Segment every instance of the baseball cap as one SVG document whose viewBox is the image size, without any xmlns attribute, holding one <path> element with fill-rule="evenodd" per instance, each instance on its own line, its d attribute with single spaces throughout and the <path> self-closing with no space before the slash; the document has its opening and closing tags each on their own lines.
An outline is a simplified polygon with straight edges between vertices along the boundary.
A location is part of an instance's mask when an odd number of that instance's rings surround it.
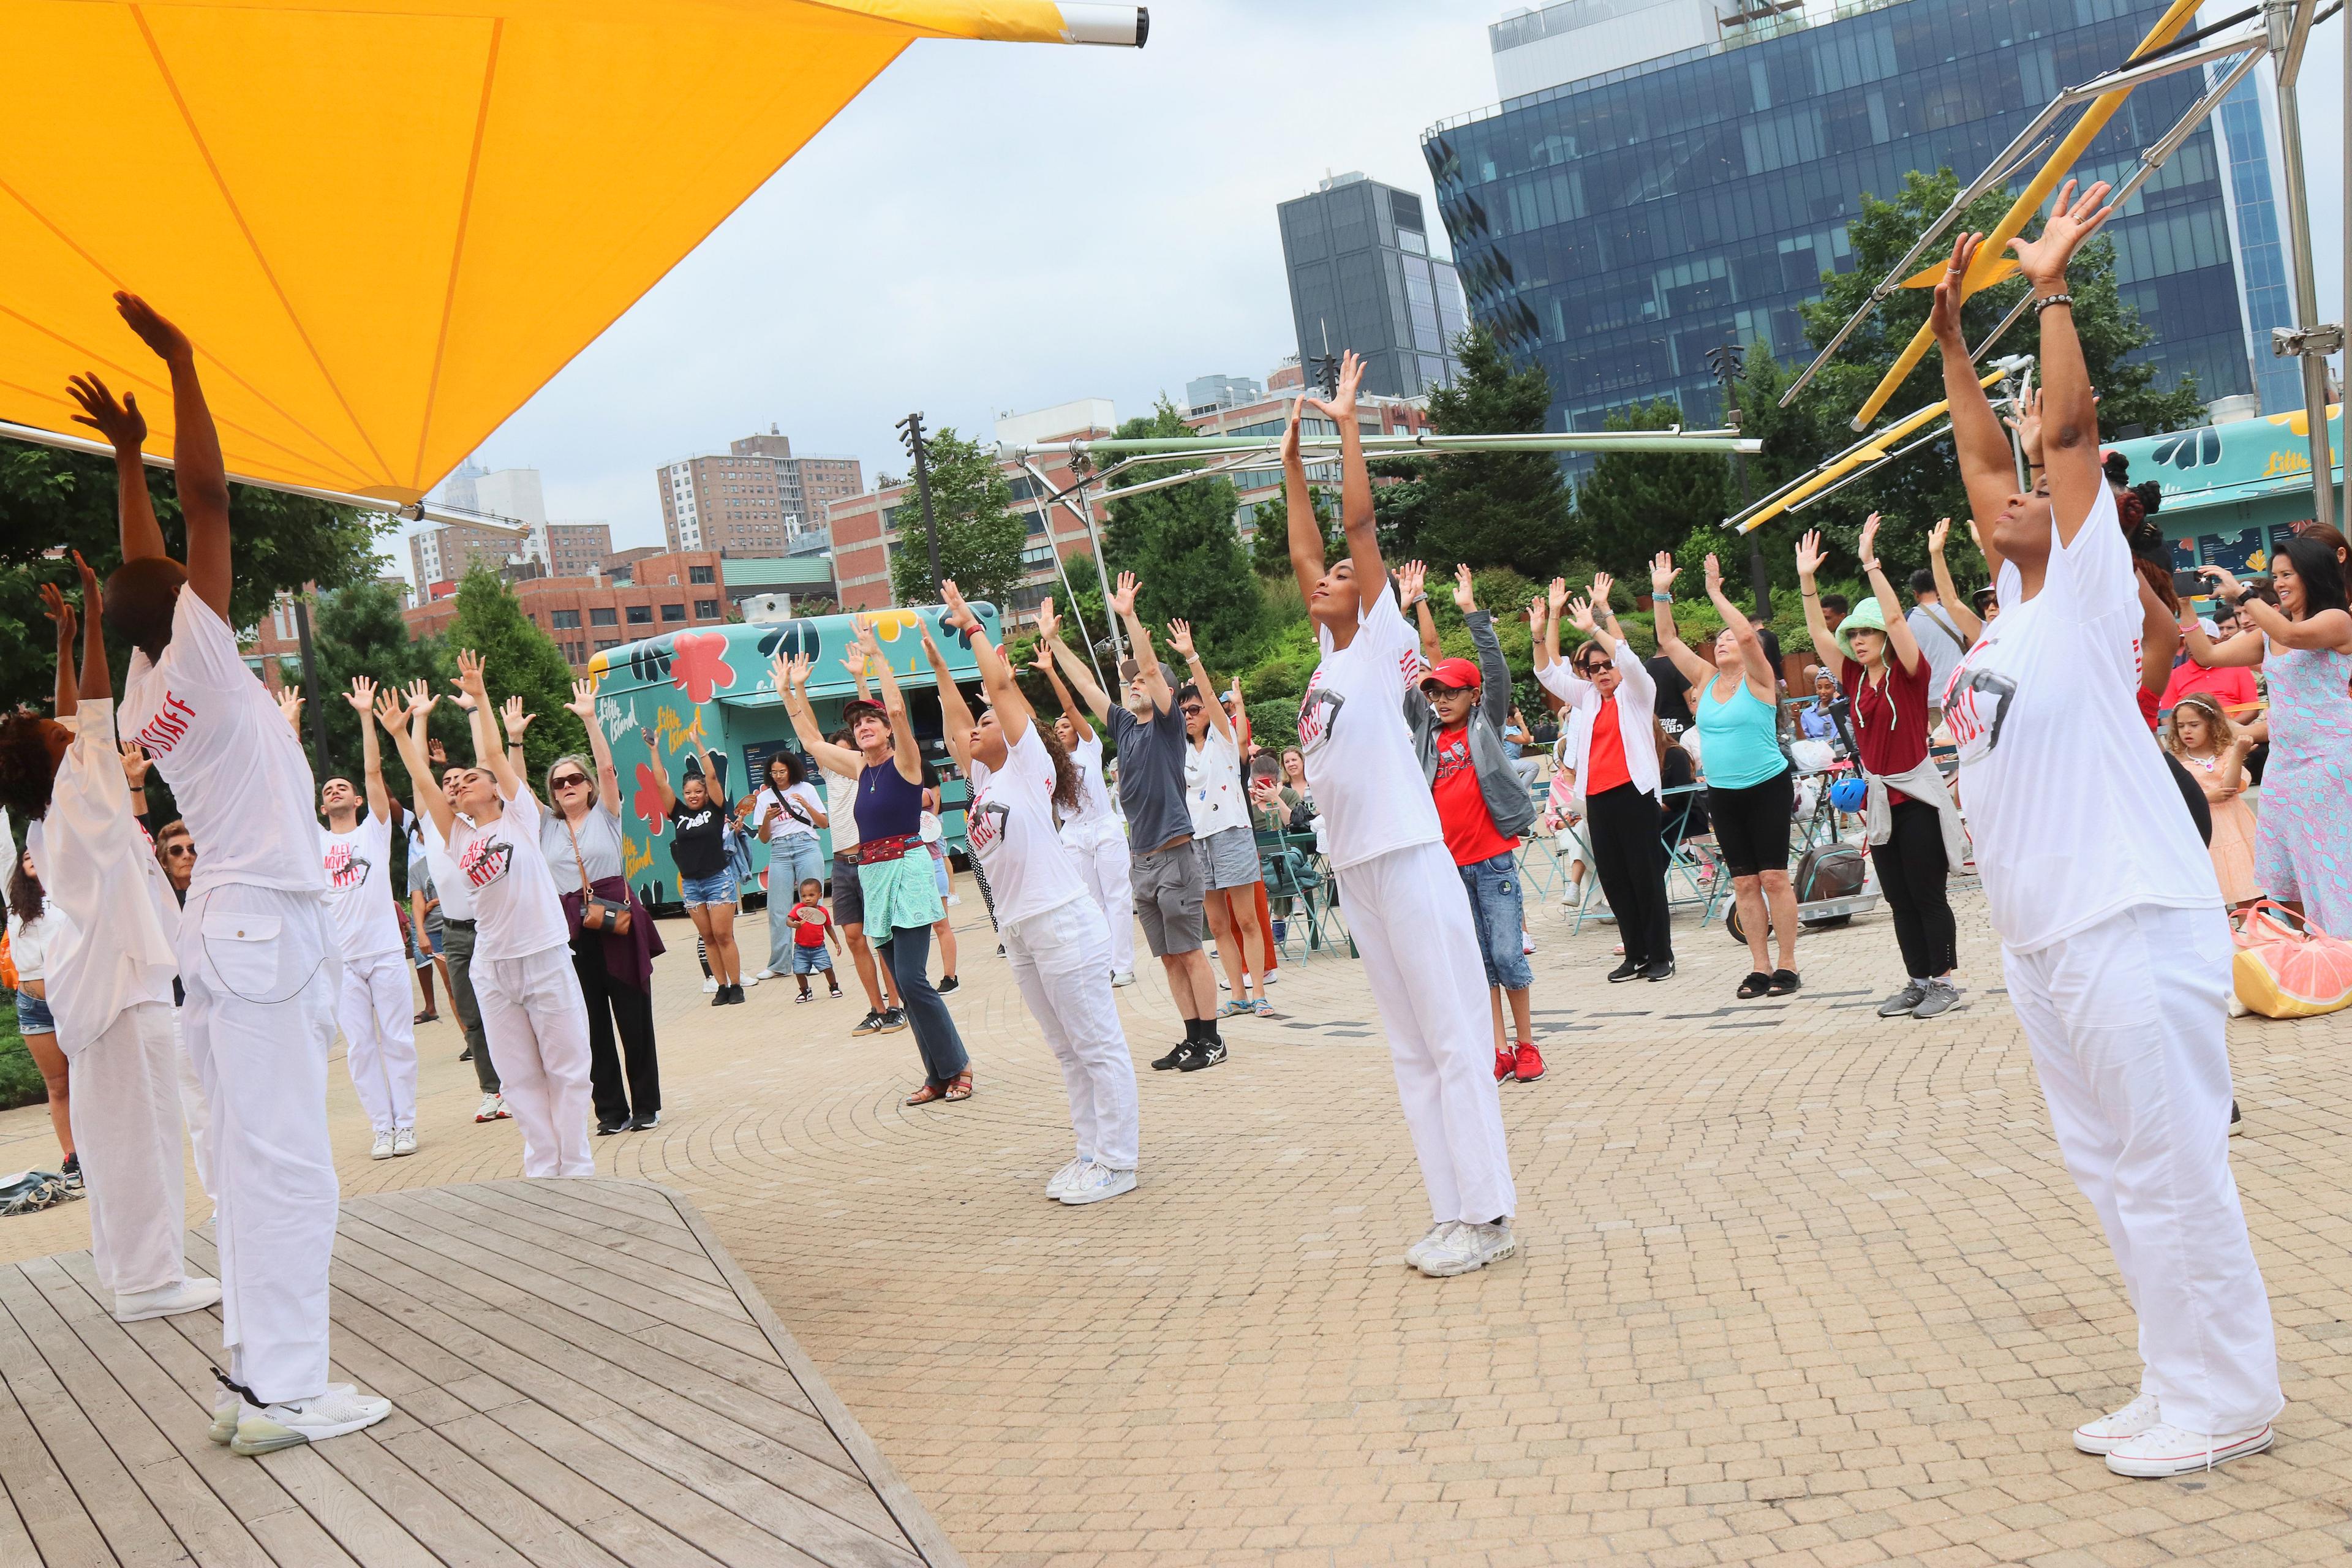
<svg viewBox="0 0 2352 1568">
<path fill-rule="evenodd" d="M 1475 688 L 1482 684 L 1478 668 L 1468 659 L 1456 657 L 1442 659 L 1430 668 L 1421 683 L 1424 687 L 1434 684 L 1456 690 Z"/>
</svg>

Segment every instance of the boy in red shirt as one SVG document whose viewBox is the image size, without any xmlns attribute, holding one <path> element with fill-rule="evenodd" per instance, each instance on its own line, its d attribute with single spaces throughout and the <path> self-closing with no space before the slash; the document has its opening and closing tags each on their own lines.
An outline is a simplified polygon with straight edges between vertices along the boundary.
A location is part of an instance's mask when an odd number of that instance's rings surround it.
<svg viewBox="0 0 2352 1568">
<path fill-rule="evenodd" d="M 798 884 L 798 900 L 788 911 L 787 919 L 793 931 L 793 973 L 800 989 L 795 1002 L 804 1003 L 814 999 L 808 976 L 821 973 L 827 981 L 831 999 L 838 999 L 844 994 L 837 982 L 827 943 L 829 938 L 836 950 L 841 941 L 822 901 L 823 884 L 812 877 Z"/>
</svg>

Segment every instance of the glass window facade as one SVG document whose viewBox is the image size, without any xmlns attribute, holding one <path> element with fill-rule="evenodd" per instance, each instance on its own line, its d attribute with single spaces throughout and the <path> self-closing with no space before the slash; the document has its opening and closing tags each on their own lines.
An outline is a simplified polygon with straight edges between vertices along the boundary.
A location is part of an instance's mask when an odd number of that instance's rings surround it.
<svg viewBox="0 0 2352 1568">
<path fill-rule="evenodd" d="M 1278 212 L 1302 364 L 1353 348 L 1366 362 L 1365 391 L 1407 398 L 1450 383 L 1457 368 L 1452 346 L 1466 323 L 1462 287 L 1452 264 L 1429 255 L 1424 204 L 1419 195 L 1355 175 L 1280 205 Z"/>
<path fill-rule="evenodd" d="M 1660 397 L 1675 398 L 1691 424 L 1715 424 L 1722 404 L 1705 352 L 1734 337 L 1800 363 L 1811 357 L 1796 307 L 1821 293 L 1821 274 L 1853 268 L 1846 225 L 1859 215 L 1861 193 L 1893 195 L 1907 172 L 1948 166 L 1966 179 L 1981 170 L 2063 85 L 2086 80 L 2124 61 L 2164 8 L 2149 0 L 1907 0 L 1719 51 L 1675 56 L 1520 98 L 1495 111 L 1431 132 L 1423 145 L 1473 313 L 1551 377 L 1553 429 L 1601 429 L 1612 410 Z M 2119 287 L 2157 336 L 2147 352 L 2165 380 L 2189 373 L 2205 401 L 2252 390 L 2227 216 L 2225 177 L 2210 124 L 2199 128 L 2113 225 Z M 2076 167 L 2082 177 L 2119 179 L 2204 89 L 2194 69 L 2146 84 L 2133 93 Z"/>
</svg>

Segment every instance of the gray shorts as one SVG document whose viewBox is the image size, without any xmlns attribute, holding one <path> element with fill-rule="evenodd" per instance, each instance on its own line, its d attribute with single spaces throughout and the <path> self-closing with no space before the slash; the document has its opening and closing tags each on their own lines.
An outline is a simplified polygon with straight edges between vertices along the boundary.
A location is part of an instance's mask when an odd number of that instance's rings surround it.
<svg viewBox="0 0 2352 1568">
<path fill-rule="evenodd" d="M 1192 840 L 1192 847 L 1200 861 L 1206 888 L 1220 889 L 1248 886 L 1263 879 L 1253 829 L 1244 826 L 1236 826 Z"/>
<path fill-rule="evenodd" d="M 1204 900 L 1206 889 L 1202 863 L 1189 840 L 1155 851 L 1136 851 L 1131 856 L 1130 883 L 1135 914 L 1142 925 L 1150 952 L 1157 958 L 1200 951 L 1205 941 Z"/>
<path fill-rule="evenodd" d="M 836 928 L 863 927 L 863 900 L 857 864 L 836 854 L 833 861 L 832 910 Z"/>
</svg>

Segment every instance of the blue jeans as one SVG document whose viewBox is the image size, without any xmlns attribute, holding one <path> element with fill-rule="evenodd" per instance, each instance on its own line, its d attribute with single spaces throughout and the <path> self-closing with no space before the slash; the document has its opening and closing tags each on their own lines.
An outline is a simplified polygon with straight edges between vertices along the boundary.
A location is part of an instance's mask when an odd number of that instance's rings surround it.
<svg viewBox="0 0 2352 1568">
<path fill-rule="evenodd" d="M 1470 901 L 1475 933 L 1488 985 L 1511 992 L 1531 987 L 1532 976 L 1523 948 L 1523 907 L 1520 872 L 1512 855 L 1507 852 L 1489 859 L 1456 867 Z"/>
<path fill-rule="evenodd" d="M 783 915 L 798 900 L 798 885 L 803 879 L 816 879 L 822 885 L 824 870 L 817 839 L 812 834 L 795 834 L 772 838 L 767 889 L 770 949 L 769 971 L 781 975 L 791 971 L 794 932 Z"/>
</svg>

